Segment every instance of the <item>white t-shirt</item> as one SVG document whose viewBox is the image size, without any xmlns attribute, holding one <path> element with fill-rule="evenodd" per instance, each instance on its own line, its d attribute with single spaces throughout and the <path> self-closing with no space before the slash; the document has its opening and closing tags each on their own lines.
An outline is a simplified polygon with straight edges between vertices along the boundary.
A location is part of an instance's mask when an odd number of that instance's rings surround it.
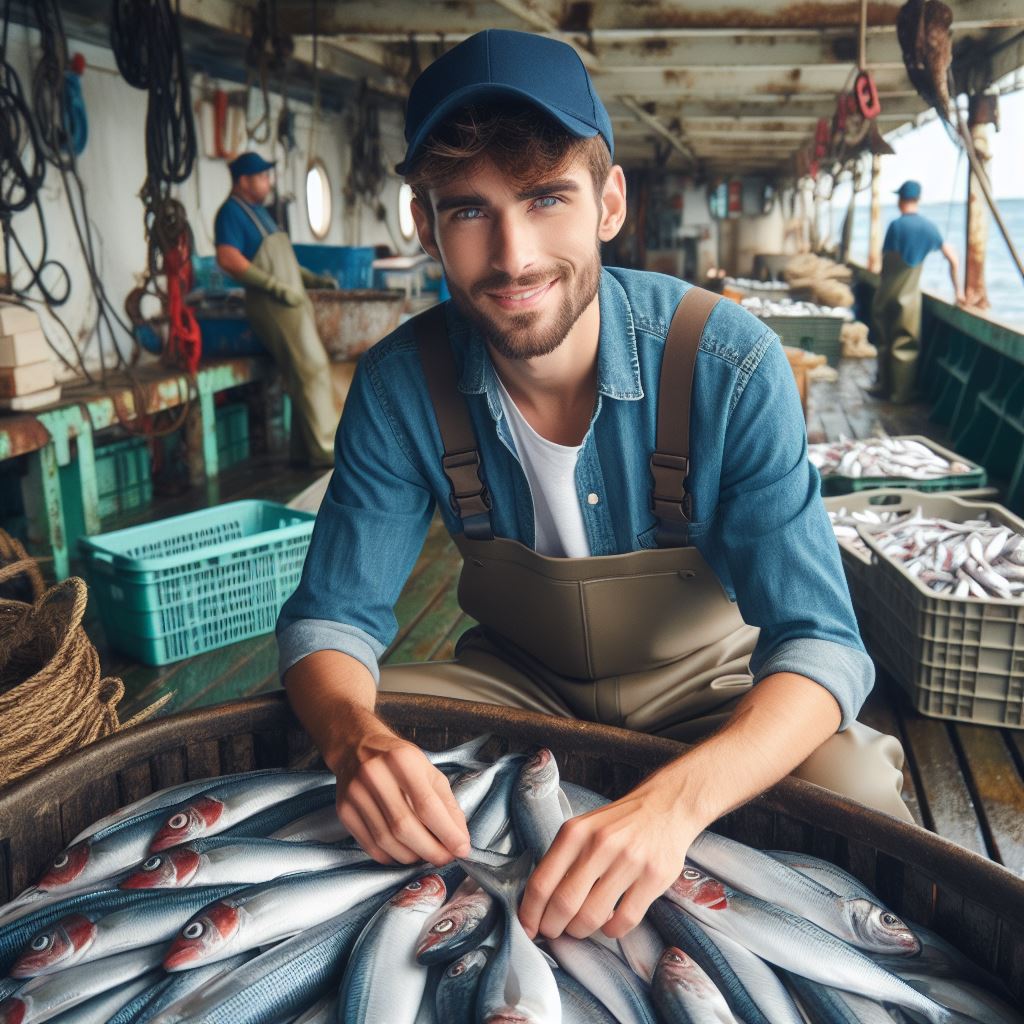
<svg viewBox="0 0 1024 1024">
<path fill-rule="evenodd" d="M 540 554 L 555 557 L 589 557 L 591 553 L 575 485 L 575 467 L 582 446 L 564 446 L 548 440 L 537 433 L 523 416 L 498 377 L 500 401 L 511 431 L 519 458 L 527 477 L 533 500 L 536 533 L 535 550 Z"/>
</svg>

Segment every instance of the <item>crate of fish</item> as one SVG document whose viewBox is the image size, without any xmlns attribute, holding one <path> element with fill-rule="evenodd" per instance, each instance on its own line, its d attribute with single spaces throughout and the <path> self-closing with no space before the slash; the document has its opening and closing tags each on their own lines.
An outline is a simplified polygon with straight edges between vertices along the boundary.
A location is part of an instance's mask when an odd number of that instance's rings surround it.
<svg viewBox="0 0 1024 1024">
<path fill-rule="evenodd" d="M 120 733 L 26 778 L 0 795 L 0 900 L 1 1020 L 99 1020 L 263 1024 L 275 1021 L 490 1022 L 597 1024 L 697 1021 L 816 1022 L 888 1021 L 890 1008 L 934 1024 L 1013 1023 L 1024 988 L 1024 880 L 936 835 L 791 778 L 694 836 L 679 874 L 636 927 L 613 944 L 539 935 L 535 944 L 520 927 L 517 905 L 524 881 L 567 819 L 601 808 L 687 749 L 674 741 L 594 724 L 434 697 L 383 693 L 376 709 L 387 724 L 423 751 L 423 772 L 444 771 L 466 820 L 472 847 L 463 859 L 443 865 L 375 863 L 349 836 L 335 812 L 335 779 L 310 757 L 309 743 L 278 694 L 173 716 Z"/>
<path fill-rule="evenodd" d="M 265 501 L 248 500 L 230 503 L 148 524 L 79 540 L 90 582 L 108 639 L 115 648 L 150 665 L 161 665 L 271 631 L 280 608 L 298 584 L 316 515 Z"/>
<path fill-rule="evenodd" d="M 861 439 L 842 438 L 838 441 L 808 445 L 808 457 L 819 471 L 823 495 L 829 496 L 882 488 L 908 488 L 928 492 L 980 488 L 987 484 L 987 475 L 984 468 L 922 436 L 908 435 L 904 436 Z"/>
<path fill-rule="evenodd" d="M 930 716 L 1024 729 L 1024 521 L 998 504 L 965 501 L 952 495 L 921 495 L 916 510 L 892 523 L 857 528 L 874 561 L 860 578 L 861 604 L 870 608 L 868 633 L 871 652 L 907 691 L 916 709 Z"/>
</svg>

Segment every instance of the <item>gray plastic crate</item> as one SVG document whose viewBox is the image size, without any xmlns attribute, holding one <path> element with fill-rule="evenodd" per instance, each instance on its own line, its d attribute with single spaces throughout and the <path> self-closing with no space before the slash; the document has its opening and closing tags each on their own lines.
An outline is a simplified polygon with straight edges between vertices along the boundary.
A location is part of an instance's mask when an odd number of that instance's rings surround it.
<svg viewBox="0 0 1024 1024">
<path fill-rule="evenodd" d="M 869 607 L 868 624 L 869 650 L 907 692 L 917 710 L 929 716 L 1014 728 L 1024 728 L 1024 599 L 968 599 L 936 594 L 880 551 L 873 535 L 887 527 L 858 528 L 874 559 L 858 580 L 862 603 Z M 984 518 L 1024 534 L 1024 521 L 996 503 L 967 501 L 951 495 L 904 492 L 911 508 L 921 507 L 924 514 L 956 521 Z"/>
</svg>

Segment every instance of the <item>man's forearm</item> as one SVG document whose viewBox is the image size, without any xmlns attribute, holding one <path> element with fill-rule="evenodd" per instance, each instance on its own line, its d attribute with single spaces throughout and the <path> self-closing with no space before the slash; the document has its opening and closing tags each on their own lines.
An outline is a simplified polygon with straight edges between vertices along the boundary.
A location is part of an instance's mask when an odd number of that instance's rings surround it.
<svg viewBox="0 0 1024 1024">
<path fill-rule="evenodd" d="M 651 777 L 676 789 L 679 809 L 700 829 L 769 788 L 792 771 L 839 728 L 842 713 L 836 700 L 823 686 L 801 675 L 779 672 L 760 681 L 742 700 L 723 728 Z"/>
<path fill-rule="evenodd" d="M 333 650 L 321 650 L 302 658 L 285 673 L 283 680 L 291 706 L 321 752 L 328 767 L 335 771 L 351 740 L 366 726 L 380 723 L 373 712 L 376 699 L 376 686 L 372 676 L 363 664 L 349 655 Z"/>
</svg>

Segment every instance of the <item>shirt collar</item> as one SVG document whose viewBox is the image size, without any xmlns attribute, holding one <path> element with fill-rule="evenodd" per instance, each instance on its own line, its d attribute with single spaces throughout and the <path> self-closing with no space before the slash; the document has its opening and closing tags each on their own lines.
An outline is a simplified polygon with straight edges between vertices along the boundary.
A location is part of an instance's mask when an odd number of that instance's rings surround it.
<svg viewBox="0 0 1024 1024">
<path fill-rule="evenodd" d="M 607 397 L 622 400 L 638 400 L 643 398 L 632 310 L 625 290 L 617 279 L 602 268 L 599 284 L 599 302 L 600 318 L 598 364 L 598 393 Z M 490 377 L 494 372 L 488 350 L 481 335 L 450 302 L 447 319 L 449 332 L 463 352 L 463 364 L 458 389 L 465 394 L 479 394 L 487 392 Z"/>
</svg>

